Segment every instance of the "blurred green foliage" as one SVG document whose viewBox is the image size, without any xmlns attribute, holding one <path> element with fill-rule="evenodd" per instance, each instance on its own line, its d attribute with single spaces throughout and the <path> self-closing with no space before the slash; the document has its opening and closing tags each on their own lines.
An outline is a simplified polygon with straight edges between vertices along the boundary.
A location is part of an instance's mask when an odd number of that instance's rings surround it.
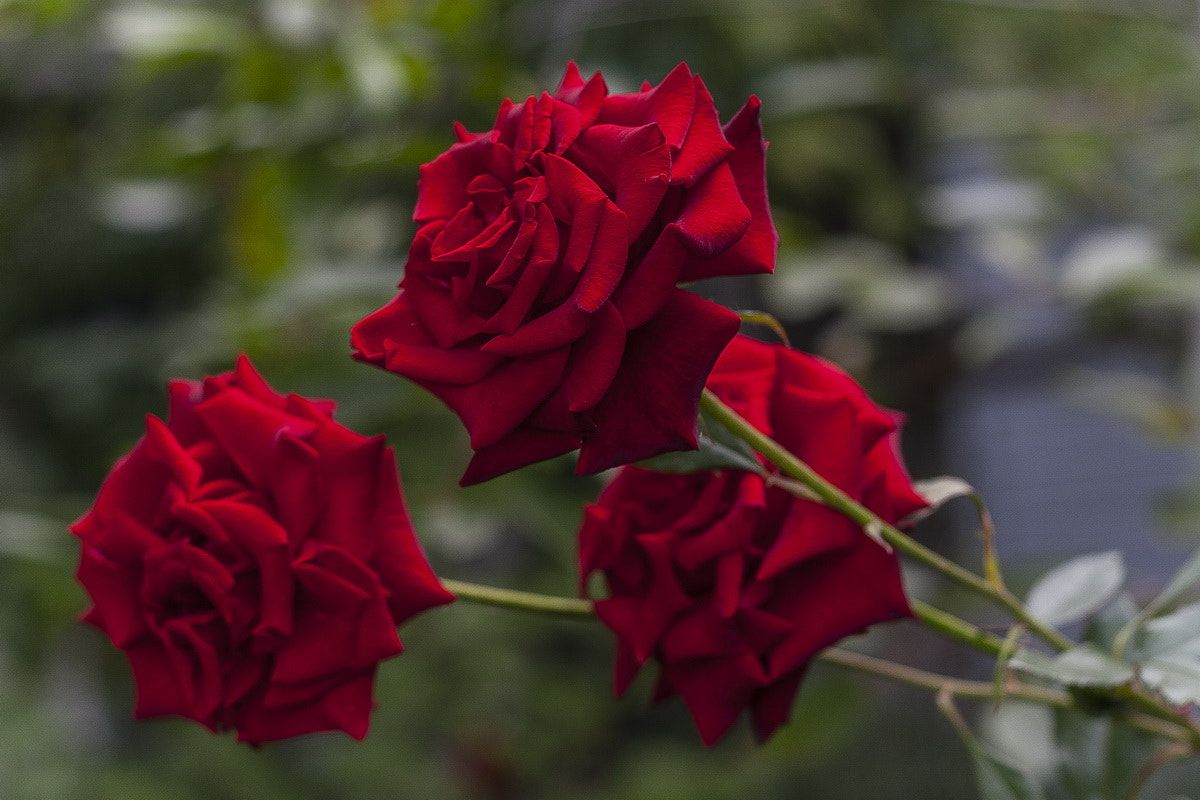
<svg viewBox="0 0 1200 800">
<path fill-rule="evenodd" d="M 348 327 L 389 298 L 402 273 L 418 166 L 450 145 L 452 120 L 485 130 L 501 99 L 553 88 L 567 59 L 604 72 L 615 92 L 658 80 L 683 59 L 704 76 L 726 118 L 753 92 L 764 98 L 772 196 L 785 245 L 778 276 L 754 295 L 810 335 L 802 342 L 846 357 L 886 400 L 905 407 L 905 377 L 888 371 L 889 333 L 937 330 L 956 303 L 937 300 L 947 289 L 922 268 L 948 209 L 927 202 L 947 153 L 966 143 L 1039 188 L 1033 231 L 1100 215 L 1149 225 L 1183 263 L 1200 255 L 1200 155 L 1195 31 L 1187 2 L 916 0 L 639 0 L 193 0 L 0 0 L 0 796 L 11 800 L 135 798 L 489 798 L 966 797 L 970 765 L 923 697 L 815 668 L 799 699 L 793 725 L 760 750 L 741 729 L 708 753 L 698 743 L 681 704 L 647 710 L 645 679 L 618 703 L 610 699 L 611 642 L 596 625 L 530 619 L 466 606 L 435 610 L 401 631 L 409 652 L 381 668 L 373 730 L 365 744 L 325 735 L 253 751 L 180 720 L 131 723 L 131 682 L 121 657 L 97 634 L 73 621 L 87 601 L 71 578 L 76 550 L 64 527 L 86 508 L 102 476 L 141 433 L 144 413 L 164 413 L 166 378 L 223 372 L 244 349 L 277 389 L 338 399 L 340 421 L 364 433 L 387 432 L 397 451 L 412 512 L 436 567 L 450 576 L 561 594 L 574 592 L 572 531 L 599 482 L 574 477 L 566 461 L 547 463 L 464 492 L 455 485 L 470 452 L 455 419 L 423 391 L 347 358 Z M 942 652 L 936 640 L 908 629 L 872 644 L 916 663 L 934 663 Z M 915 279 L 927 288 L 906 305 L 901 288 Z M 843 322 L 818 329 L 805 326 L 832 313 Z"/>
</svg>

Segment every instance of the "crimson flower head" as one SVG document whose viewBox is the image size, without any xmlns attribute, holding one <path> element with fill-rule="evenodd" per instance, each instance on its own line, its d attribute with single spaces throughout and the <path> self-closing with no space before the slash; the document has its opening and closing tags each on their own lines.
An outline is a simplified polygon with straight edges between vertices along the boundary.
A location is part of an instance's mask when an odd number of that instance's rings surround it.
<svg viewBox="0 0 1200 800">
<path fill-rule="evenodd" d="M 341 730 L 359 740 L 367 733 L 376 665 L 403 650 L 395 627 L 421 611 L 453 600 L 432 572 L 415 537 L 400 492 L 393 454 L 380 437 L 364 437 L 332 421 L 333 403 L 274 393 L 243 355 L 232 372 L 198 382 L 172 381 L 168 423 L 148 416 L 146 434 L 107 476 L 94 505 L 70 530 L 82 541 L 77 576 L 94 603 L 84 618 L 104 632 L 129 658 L 136 685 L 136 718 L 180 714 L 214 730 L 235 729 L 240 740 L 256 744 L 318 731 Z"/>
<path fill-rule="evenodd" d="M 756 734 L 763 741 L 787 720 L 795 693 L 811 659 L 822 649 L 870 625 L 911 615 L 895 557 L 866 536 L 858 525 L 831 509 L 768 484 L 757 474 L 735 470 L 666 474 L 626 466 L 586 511 L 579 540 L 582 581 L 597 572 L 605 577 L 609 594 L 595 603 L 597 614 L 617 637 L 616 689 L 623 693 L 641 667 L 652 659 L 660 664 L 656 697 L 681 695 L 707 745 L 719 740 L 744 709 L 749 709 Z M 860 386 L 837 368 L 811 355 L 737 336 L 721 355 L 708 381 L 709 388 L 758 429 L 770 435 L 843 491 L 891 523 L 927 505 L 912 487 L 896 450 L 897 422 L 891 414 L 872 403 Z"/>
<path fill-rule="evenodd" d="M 572 63 L 555 93 L 502 104 L 492 130 L 477 135 L 458 128 L 459 142 L 422 169 L 414 218 L 418 224 L 398 296 L 353 327 L 354 357 L 410 379 L 434 393 L 463 419 L 475 454 L 461 482 L 468 485 L 579 448 L 578 473 L 589 474 L 667 451 L 695 448 L 698 399 L 712 364 L 739 327 L 734 313 L 677 287 L 678 281 L 772 271 L 778 239 L 767 203 L 759 103 L 754 96 L 723 128 L 705 83 L 682 63 L 657 86 L 646 85 L 637 93 L 610 95 L 599 73 L 585 81 Z"/>
</svg>

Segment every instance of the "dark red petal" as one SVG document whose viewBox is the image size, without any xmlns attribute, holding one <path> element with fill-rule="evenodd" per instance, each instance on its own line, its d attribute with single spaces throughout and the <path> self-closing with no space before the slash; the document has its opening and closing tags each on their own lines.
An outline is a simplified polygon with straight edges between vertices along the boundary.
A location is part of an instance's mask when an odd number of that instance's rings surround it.
<svg viewBox="0 0 1200 800">
<path fill-rule="evenodd" d="M 88 546 L 84 545 L 76 575 L 77 579 L 92 598 L 94 604 L 85 619 L 109 636 L 115 646 L 122 649 L 127 647 L 136 639 L 146 633 L 145 611 L 138 593 L 140 575 L 136 571 L 116 565 Z"/>
<path fill-rule="evenodd" d="M 277 521 L 260 508 L 249 504 L 229 501 L 209 501 L 202 504 L 202 509 L 221 526 L 229 536 L 254 559 L 259 586 L 258 622 L 253 634 L 273 641 L 291 634 L 293 595 L 288 534 Z"/>
<path fill-rule="evenodd" d="M 376 668 L 372 666 L 340 677 L 339 682 L 326 687 L 313 699 L 288 705 L 269 707 L 253 706 L 246 708 L 238 722 L 238 741 L 258 744 L 285 739 L 320 731 L 342 730 L 356 740 L 362 740 L 368 732 L 370 713 L 374 706 L 372 691 Z"/>
<path fill-rule="evenodd" d="M 610 298 L 624 273 L 628 249 L 628 228 L 625 216 L 596 185 L 593 180 L 572 163 L 558 156 L 546 155 L 545 160 L 546 177 L 551 193 L 547 202 L 554 216 L 570 225 L 571 230 L 560 269 L 579 275 L 571 295 L 572 304 L 588 312 L 594 311 Z"/>
<path fill-rule="evenodd" d="M 596 615 L 617 635 L 629 643 L 637 660 L 642 663 L 652 656 L 659 641 L 672 627 L 681 614 L 695 603 L 683 590 L 679 583 L 671 561 L 669 537 L 658 534 L 645 534 L 638 537 L 638 544 L 644 553 L 650 572 L 644 585 L 644 593 L 637 596 L 620 595 L 595 603 Z"/>
<path fill-rule="evenodd" d="M 598 433 L 583 442 L 577 473 L 589 474 L 672 450 L 690 449 L 697 447 L 697 418 L 700 392 L 715 360 L 741 324 L 738 316 L 729 310 L 678 288 L 656 316 L 644 325 L 629 333 L 622 365 L 605 397 L 592 412 Z"/>
<path fill-rule="evenodd" d="M 604 99 L 607 95 L 608 89 L 601 75 L 597 71 L 585 84 L 574 62 L 570 62 L 554 97 L 579 108 L 581 129 L 585 129 L 593 124 L 603 109 Z"/>
<path fill-rule="evenodd" d="M 478 382 L 465 386 L 452 386 L 441 384 L 428 384 L 429 388 L 459 415 L 471 436 L 471 448 L 478 450 L 498 442 L 519 426 L 561 383 L 569 352 L 568 348 L 562 348 L 506 361 Z"/>
<path fill-rule="evenodd" d="M 530 247 L 531 252 L 511 293 L 499 310 L 488 320 L 484 330 L 489 333 L 515 334 L 526 319 L 552 274 L 557 262 L 559 238 L 557 226 L 548 208 L 544 204 L 537 206 L 536 223 Z"/>
<path fill-rule="evenodd" d="M 314 423 L 294 416 L 260 402 L 241 392 L 227 391 L 206 400 L 197 407 L 197 412 L 213 436 L 253 486 L 269 486 L 279 459 L 276 443 L 278 435 L 289 434 L 301 438 L 309 437 L 316 428 Z"/>
<path fill-rule="evenodd" d="M 480 483 L 528 465 L 567 453 L 579 447 L 579 436 L 575 434 L 526 428 L 518 428 L 493 445 L 478 448 L 460 481 L 460 485 L 464 487 Z"/>
<path fill-rule="evenodd" d="M 739 334 L 731 341 L 715 364 L 706 385 L 723 401 L 760 431 L 774 437 L 775 433 L 770 416 L 777 365 L 777 350 L 770 345 Z"/>
<path fill-rule="evenodd" d="M 872 624 L 908 617 L 911 613 L 901 580 L 896 556 L 887 552 L 864 535 L 856 545 L 802 565 L 775 579 L 776 592 L 769 605 L 774 613 L 800 621 L 795 634 L 779 645 L 769 656 L 769 673 L 773 676 L 781 676 L 803 666 L 821 650 L 848 636 L 862 631 Z"/>
<path fill-rule="evenodd" d="M 626 279 L 615 293 L 613 301 L 625 320 L 626 328 L 633 329 L 639 327 L 653 317 L 672 296 L 676 290 L 688 253 L 684 246 L 676 224 L 668 224 L 649 251 L 638 264 L 631 269 Z"/>
<path fill-rule="evenodd" d="M 514 357 L 528 357 L 564 348 L 582 337 L 590 327 L 592 315 L 572 304 L 562 304 L 520 327 L 512 334 L 499 334 L 481 346 L 483 353 L 497 356 Z"/>
<path fill-rule="evenodd" d="M 136 720 L 163 715 L 176 714 L 195 719 L 181 683 L 181 676 L 176 674 L 173 662 L 162 643 L 155 639 L 147 638 L 129 646 L 125 651 L 130 663 L 135 683 L 136 695 L 133 715 Z"/>
<path fill-rule="evenodd" d="M 423 223 L 436 219 L 451 219 L 471 200 L 466 189 L 472 178 L 489 171 L 492 156 L 489 151 L 497 147 L 487 138 L 480 138 L 472 141 L 456 144 L 440 155 L 432 162 L 421 166 L 418 184 L 418 198 L 414 210 L 413 217 L 416 222 Z"/>
<path fill-rule="evenodd" d="M 795 696 L 807 669 L 807 664 L 777 679 L 759 691 L 753 700 L 752 711 L 752 725 L 756 738 L 760 743 L 764 742 L 781 726 L 789 720 Z"/>
<path fill-rule="evenodd" d="M 624 322 L 621 315 L 612 303 L 606 303 L 592 317 L 589 331 L 573 345 L 564 380 L 570 412 L 581 412 L 592 408 L 601 400 L 611 384 L 621 363 L 626 337 Z"/>
<path fill-rule="evenodd" d="M 744 234 L 751 223 L 751 214 L 740 198 L 729 164 L 722 163 L 704 175 L 686 194 L 678 222 L 679 230 L 690 249 L 705 256 L 712 256 L 730 247 Z"/>
<path fill-rule="evenodd" d="M 724 128 L 725 138 L 736 148 L 726 161 L 730 167 L 741 198 L 751 214 L 751 223 L 738 242 L 728 249 L 710 258 L 695 256 L 690 260 L 684 273 L 683 280 L 696 280 L 718 276 L 770 273 L 774 270 L 779 243 L 779 239 L 771 214 L 767 197 L 765 170 L 765 145 L 759 120 L 759 99 L 752 96 L 746 104 Z"/>
<path fill-rule="evenodd" d="M 434 346 L 412 345 L 388 339 L 385 343 L 385 368 L 389 371 L 417 381 L 437 382 L 449 385 L 468 385 L 480 381 L 492 371 L 502 360 L 500 356 L 467 346 L 445 349 Z"/>
<path fill-rule="evenodd" d="M 351 343 L 358 358 L 414 380 L 462 385 L 476 382 L 488 374 L 501 360 L 500 356 L 483 352 L 471 347 L 442 348 L 438 346 L 421 323 L 414 310 L 414 301 L 426 301 L 438 293 L 417 291 L 414 299 L 408 290 L 403 290 L 386 305 L 357 323 L 351 331 Z"/>
<path fill-rule="evenodd" d="M 668 144 L 677 151 L 683 145 L 692 122 L 696 103 L 692 76 L 686 64 L 681 63 L 665 77 L 659 85 L 648 91 L 630 94 L 612 95 L 605 100 L 598 122 L 637 127 L 652 123 L 659 125 Z"/>
<path fill-rule="evenodd" d="M 761 670 L 754 655 L 746 654 L 739 657 L 722 658 L 670 664 L 664 671 L 669 671 L 672 687 L 680 694 L 692 715 L 704 744 L 710 747 L 724 735 L 751 701 L 761 682 Z"/>
<path fill-rule="evenodd" d="M 637 128 L 604 124 L 593 126 L 580 135 L 566 157 L 595 179 L 601 179 L 613 197 L 616 205 L 628 218 L 628 237 L 631 242 L 639 236 L 658 210 L 672 176 L 672 156 L 658 125 L 650 124 Z"/>
<path fill-rule="evenodd" d="M 693 116 L 684 141 L 671 166 L 671 185 L 691 185 L 735 150 L 724 136 L 713 99 L 703 82 L 698 75 L 693 75 L 695 102 Z"/>
<path fill-rule="evenodd" d="M 378 480 L 371 530 L 375 547 L 368 566 L 378 574 L 381 585 L 385 591 L 388 606 L 394 625 L 401 625 L 408 619 L 426 609 L 452 602 L 455 597 L 444 589 L 431 569 L 412 528 L 401 493 L 394 455 L 391 448 L 385 448 L 379 455 Z"/>
<path fill-rule="evenodd" d="M 774 578 L 782 572 L 803 562 L 836 550 L 854 545 L 860 537 L 865 536 L 860 527 L 836 511 L 825 506 L 811 501 L 793 498 L 790 503 L 788 513 L 777 537 L 770 545 L 755 576 L 756 580 L 766 581 Z"/>
</svg>

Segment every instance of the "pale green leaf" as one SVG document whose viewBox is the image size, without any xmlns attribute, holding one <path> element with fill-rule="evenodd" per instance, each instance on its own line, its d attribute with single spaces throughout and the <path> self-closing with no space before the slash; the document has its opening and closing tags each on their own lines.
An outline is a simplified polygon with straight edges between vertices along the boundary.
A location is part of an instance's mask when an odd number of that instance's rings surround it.
<svg viewBox="0 0 1200 800">
<path fill-rule="evenodd" d="M 972 763 L 976 784 L 981 800 L 1045 800 L 1045 794 L 1037 782 L 1022 770 L 1000 758 L 974 737 L 964 739 Z"/>
<path fill-rule="evenodd" d="M 1161 693 L 1169 703 L 1180 705 L 1191 703 L 1200 703 L 1200 657 L 1184 654 L 1170 654 L 1151 659 L 1140 666 L 1140 675 L 1142 683 Z"/>
<path fill-rule="evenodd" d="M 1036 618 L 1053 627 L 1075 622 L 1100 610 L 1116 596 L 1124 582 L 1126 573 L 1122 555 L 1117 551 L 1108 551 L 1075 558 L 1055 568 L 1040 579 L 1029 593 L 1027 603 L 1030 613 Z"/>
<path fill-rule="evenodd" d="M 1194 654 L 1200 646 L 1200 602 L 1182 607 L 1170 614 L 1150 620 L 1144 625 L 1137 639 L 1136 655 L 1139 660 L 1143 660 L 1166 655 L 1187 653 Z"/>
<path fill-rule="evenodd" d="M 637 463 L 640 468 L 666 473 L 684 474 L 711 470 L 736 469 L 757 472 L 761 471 L 761 465 L 750 456 L 723 443 L 716 441 L 703 433 L 699 440 L 698 450 L 665 453 Z"/>
<path fill-rule="evenodd" d="M 1085 644 L 1052 657 L 1032 650 L 1022 650 L 1008 662 L 1013 668 L 1046 678 L 1067 686 L 1119 686 L 1132 680 L 1134 676 L 1133 668 L 1091 645 Z"/>
<path fill-rule="evenodd" d="M 1200 581 L 1200 548 L 1198 548 L 1179 569 L 1165 588 L 1146 608 L 1146 616 L 1151 616 L 1160 609 L 1174 602 L 1185 592 Z"/>
</svg>

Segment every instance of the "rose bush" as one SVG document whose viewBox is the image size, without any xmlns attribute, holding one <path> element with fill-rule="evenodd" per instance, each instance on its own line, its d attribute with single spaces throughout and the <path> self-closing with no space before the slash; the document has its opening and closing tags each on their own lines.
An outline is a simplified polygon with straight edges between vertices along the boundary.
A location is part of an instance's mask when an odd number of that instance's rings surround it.
<svg viewBox="0 0 1200 800">
<path fill-rule="evenodd" d="M 748 707 L 757 737 L 767 739 L 788 717 L 792 701 L 810 660 L 822 649 L 870 625 L 911 615 L 895 556 L 870 540 L 854 522 L 829 508 L 795 496 L 752 473 L 733 470 L 668 475 L 631 466 L 623 469 L 585 514 L 579 538 L 581 581 L 598 571 L 607 580 L 608 596 L 595 602 L 597 615 L 617 636 L 616 689 L 622 694 L 642 665 L 653 659 L 661 665 L 656 696 L 682 695 L 706 744 L 714 743 Z M 896 451 L 897 422 L 842 371 L 811 355 L 737 336 L 721 355 L 708 382 L 709 388 L 756 427 L 776 439 L 832 483 L 892 523 L 927 505 L 912 487 Z"/>
<path fill-rule="evenodd" d="M 148 416 L 146 434 L 105 480 L 93 508 L 71 527 L 82 543 L 78 577 L 94 602 L 85 619 L 100 628 L 129 658 L 136 683 L 136 717 L 178 714 L 215 729 L 236 729 L 239 740 L 259 743 L 322 730 L 341 730 L 360 740 L 367 732 L 376 664 L 402 651 L 395 627 L 418 612 L 452 600 L 431 571 L 412 530 L 400 492 L 393 454 L 380 437 L 367 438 L 332 421 L 333 403 L 275 394 L 243 355 L 234 371 L 202 382 L 172 381 L 168 423 Z"/>
<path fill-rule="evenodd" d="M 406 377 L 429 389 L 463 419 L 475 454 L 462 480 L 465 486 L 580 447 L 578 473 L 588 474 L 671 450 L 694 448 L 698 398 L 713 362 L 737 329 L 738 317 L 722 307 L 677 288 L 676 283 L 714 276 L 770 272 L 778 241 L 767 203 L 758 99 L 753 96 L 723 129 L 706 85 L 682 63 L 660 83 L 636 93 L 610 95 L 599 72 L 585 82 L 572 63 L 555 94 L 502 104 L 493 129 L 481 135 L 458 129 L 459 143 L 422 168 L 414 217 L 418 226 L 397 297 L 356 325 L 351 335 L 355 357 Z"/>
</svg>

